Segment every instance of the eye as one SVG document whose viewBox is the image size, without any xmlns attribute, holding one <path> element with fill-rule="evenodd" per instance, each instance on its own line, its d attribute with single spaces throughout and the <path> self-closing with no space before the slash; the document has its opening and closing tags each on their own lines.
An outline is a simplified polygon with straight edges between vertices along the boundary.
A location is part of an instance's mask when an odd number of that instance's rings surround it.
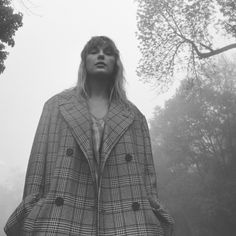
<svg viewBox="0 0 236 236">
<path fill-rule="evenodd" d="M 111 56 L 115 55 L 114 50 L 112 48 L 108 47 L 109 48 L 105 48 L 104 51 L 105 54 Z"/>
<path fill-rule="evenodd" d="M 94 47 L 92 48 L 87 52 L 90 54 L 96 54 L 98 52 L 98 48 Z"/>
</svg>

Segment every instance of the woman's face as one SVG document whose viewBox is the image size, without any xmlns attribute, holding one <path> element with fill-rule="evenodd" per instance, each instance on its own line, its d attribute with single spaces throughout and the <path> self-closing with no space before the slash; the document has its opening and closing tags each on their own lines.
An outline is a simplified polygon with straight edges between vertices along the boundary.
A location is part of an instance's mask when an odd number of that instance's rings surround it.
<svg viewBox="0 0 236 236">
<path fill-rule="evenodd" d="M 116 60 L 114 51 L 111 46 L 107 45 L 102 45 L 104 46 L 95 46 L 89 49 L 88 53 L 86 57 L 86 63 L 85 61 L 86 68 L 88 75 L 99 75 L 110 76 L 113 74 L 115 66 Z"/>
</svg>

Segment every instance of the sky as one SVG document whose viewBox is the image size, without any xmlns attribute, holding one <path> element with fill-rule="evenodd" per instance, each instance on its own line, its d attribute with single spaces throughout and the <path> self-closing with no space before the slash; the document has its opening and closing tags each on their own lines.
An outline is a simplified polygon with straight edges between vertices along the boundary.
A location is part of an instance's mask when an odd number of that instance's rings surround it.
<svg viewBox="0 0 236 236">
<path fill-rule="evenodd" d="M 80 53 L 86 42 L 94 35 L 106 35 L 114 40 L 121 53 L 121 57 L 126 71 L 127 89 L 128 98 L 135 104 L 149 120 L 152 116 L 152 111 L 156 105 L 162 105 L 166 95 L 158 96 L 154 89 L 140 81 L 135 72 L 139 58 L 138 43 L 135 35 L 136 31 L 136 6 L 133 0 L 66 0 L 24 0 L 25 7 L 20 0 L 14 0 L 13 3 L 16 9 L 23 11 L 24 15 L 23 21 L 24 25 L 16 32 L 14 48 L 9 49 L 10 53 L 5 63 L 6 68 L 0 79 L 0 125 L 1 156 L 0 163 L 0 184 L 4 184 L 9 188 L 13 188 L 17 184 L 23 187 L 23 179 L 26 169 L 32 142 L 42 109 L 44 103 L 53 95 L 76 84 L 78 67 L 80 60 Z"/>
</svg>

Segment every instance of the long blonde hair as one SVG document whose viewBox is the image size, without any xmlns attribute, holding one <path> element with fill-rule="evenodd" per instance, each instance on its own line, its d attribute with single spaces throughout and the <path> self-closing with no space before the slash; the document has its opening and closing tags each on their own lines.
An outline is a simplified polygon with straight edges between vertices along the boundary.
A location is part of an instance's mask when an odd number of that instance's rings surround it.
<svg viewBox="0 0 236 236">
<path fill-rule="evenodd" d="M 111 85 L 109 89 L 109 101 L 114 100 L 126 103 L 128 102 L 126 94 L 124 87 L 125 79 L 124 72 L 124 68 L 120 58 L 119 50 L 117 48 L 114 42 L 109 38 L 105 36 L 93 36 L 87 43 L 83 49 L 81 53 L 81 61 L 78 72 L 77 88 L 77 92 L 78 96 L 82 96 L 86 98 L 88 98 L 87 75 L 85 62 L 87 54 L 92 47 L 96 46 L 105 45 L 103 44 L 109 45 L 112 49 L 114 53 L 116 61 L 113 76 L 112 74 L 113 78 Z"/>
</svg>

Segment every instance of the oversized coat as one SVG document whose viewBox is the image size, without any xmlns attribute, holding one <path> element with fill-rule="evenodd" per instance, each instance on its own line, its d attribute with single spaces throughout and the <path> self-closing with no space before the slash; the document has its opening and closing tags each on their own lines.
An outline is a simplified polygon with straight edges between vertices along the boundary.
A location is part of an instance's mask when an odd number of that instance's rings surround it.
<svg viewBox="0 0 236 236">
<path fill-rule="evenodd" d="M 122 236 L 138 235 L 143 236 L 163 236 L 165 230 L 171 227 L 172 219 L 160 205 L 157 195 L 156 178 L 147 123 L 145 118 L 139 110 L 132 104 L 126 105 L 119 102 L 111 102 L 106 118 L 101 153 L 100 168 L 98 180 L 95 175 L 95 164 L 93 155 L 91 122 L 86 100 L 77 96 L 75 88 L 56 95 L 45 103 L 34 140 L 27 169 L 23 200 L 9 218 L 4 229 L 8 236 L 30 235 L 37 236 L 109 236 L 113 235 Z"/>
</svg>

